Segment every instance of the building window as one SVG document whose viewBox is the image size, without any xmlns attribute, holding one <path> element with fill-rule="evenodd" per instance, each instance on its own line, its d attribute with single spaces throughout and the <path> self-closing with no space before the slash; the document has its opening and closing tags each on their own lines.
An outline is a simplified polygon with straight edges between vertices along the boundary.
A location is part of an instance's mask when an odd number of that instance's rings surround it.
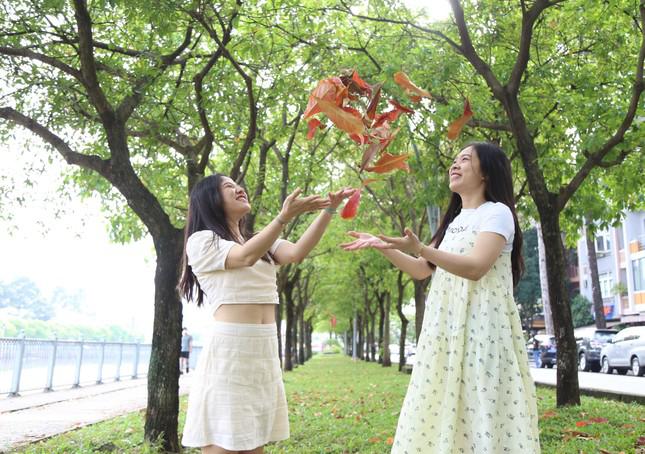
<svg viewBox="0 0 645 454">
<path fill-rule="evenodd" d="M 595 242 L 596 253 L 606 253 L 610 252 L 611 245 L 609 233 L 610 232 L 604 231 L 600 232 L 596 235 Z"/>
<path fill-rule="evenodd" d="M 645 257 L 632 261 L 632 268 L 634 279 L 634 291 L 645 291 Z"/>
<path fill-rule="evenodd" d="M 602 298 L 611 298 L 613 295 L 613 276 L 608 273 L 607 274 L 603 274 L 599 276 L 601 294 Z"/>
</svg>

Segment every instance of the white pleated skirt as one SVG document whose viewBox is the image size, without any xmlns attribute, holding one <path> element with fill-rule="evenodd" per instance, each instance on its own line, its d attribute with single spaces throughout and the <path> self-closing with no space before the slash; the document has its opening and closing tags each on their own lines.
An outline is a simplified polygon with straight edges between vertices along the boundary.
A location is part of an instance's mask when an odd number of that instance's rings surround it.
<svg viewBox="0 0 645 454">
<path fill-rule="evenodd" d="M 215 445 L 231 451 L 251 450 L 271 442 L 283 440 L 289 437 L 288 409 L 278 354 L 276 324 L 244 324 L 220 322 L 216 321 L 210 339 L 200 353 L 196 368 L 193 374 L 182 441 L 183 446 L 200 447 Z"/>
</svg>

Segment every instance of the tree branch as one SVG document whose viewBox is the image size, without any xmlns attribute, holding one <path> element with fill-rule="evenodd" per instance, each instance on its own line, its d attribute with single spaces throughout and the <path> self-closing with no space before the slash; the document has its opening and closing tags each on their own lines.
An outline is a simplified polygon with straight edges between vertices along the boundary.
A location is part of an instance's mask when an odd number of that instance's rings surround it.
<svg viewBox="0 0 645 454">
<path fill-rule="evenodd" d="M 80 71 L 53 57 L 32 51 L 26 48 L 15 48 L 3 46 L 0 46 L 0 54 L 10 56 L 22 57 L 41 62 L 58 69 L 80 81 L 83 82 L 83 77 Z"/>
</svg>

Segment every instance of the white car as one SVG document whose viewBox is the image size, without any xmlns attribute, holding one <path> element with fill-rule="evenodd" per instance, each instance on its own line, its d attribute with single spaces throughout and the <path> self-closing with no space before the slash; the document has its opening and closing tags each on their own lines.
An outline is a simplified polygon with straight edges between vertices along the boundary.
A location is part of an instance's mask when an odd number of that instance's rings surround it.
<svg viewBox="0 0 645 454">
<path fill-rule="evenodd" d="M 614 369 L 620 374 L 626 374 L 630 368 L 635 376 L 641 376 L 645 374 L 645 326 L 632 326 L 624 329 L 618 332 L 613 339 L 606 344 L 600 351 L 601 373 L 612 374 Z"/>
</svg>

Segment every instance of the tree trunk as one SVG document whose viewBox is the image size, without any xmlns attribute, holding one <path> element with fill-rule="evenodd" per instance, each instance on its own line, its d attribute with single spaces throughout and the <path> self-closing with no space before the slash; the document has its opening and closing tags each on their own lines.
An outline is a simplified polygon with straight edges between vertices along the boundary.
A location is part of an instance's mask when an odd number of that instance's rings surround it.
<svg viewBox="0 0 645 454">
<path fill-rule="evenodd" d="M 547 334 L 554 334 L 553 320 L 549 294 L 549 286 L 546 259 L 545 247 L 543 239 L 542 230 L 540 223 L 536 223 L 536 228 L 538 240 L 538 259 L 541 294 L 541 298 L 543 307 L 545 328 Z"/>
<path fill-rule="evenodd" d="M 306 322 L 306 359 L 308 360 L 312 358 L 312 339 L 313 327 L 312 318 L 309 318 Z"/>
<path fill-rule="evenodd" d="M 298 305 L 294 305 L 293 309 L 294 313 L 293 315 L 292 334 L 292 365 L 296 366 L 299 364 L 298 359 L 298 331 L 299 326 L 298 319 L 299 312 Z"/>
<path fill-rule="evenodd" d="M 592 292 L 593 305 L 595 317 L 595 324 L 597 328 L 602 329 L 606 328 L 606 322 L 602 297 L 601 293 L 595 244 L 592 223 L 587 217 L 585 220 L 585 236 L 587 249 L 588 261 L 590 271 Z"/>
<path fill-rule="evenodd" d="M 298 349 L 298 364 L 304 364 L 306 360 L 305 348 L 306 336 L 304 316 L 304 309 L 300 309 L 298 312 L 299 336 Z"/>
<path fill-rule="evenodd" d="M 385 367 L 391 367 L 390 348 L 389 349 L 390 339 L 390 322 L 391 300 L 391 295 L 389 291 L 385 295 L 385 306 L 383 327 L 382 348 L 383 354 L 382 365 Z"/>
<path fill-rule="evenodd" d="M 403 283 L 403 272 L 399 270 L 397 278 L 397 300 L 396 309 L 401 322 L 401 330 L 399 342 L 399 371 L 402 371 L 406 362 L 405 351 L 405 347 L 407 332 L 408 320 L 403 313 L 402 309 L 404 297 L 405 286 Z"/>
<path fill-rule="evenodd" d="M 384 302 L 387 292 L 382 292 L 384 293 L 378 295 L 379 313 L 378 339 L 379 352 L 379 356 L 378 361 L 381 365 L 383 363 L 384 347 L 384 335 L 385 313 L 385 302 Z"/>
<path fill-rule="evenodd" d="M 364 359 L 363 354 L 364 341 L 365 341 L 364 337 L 363 324 L 363 319 L 360 314 L 357 314 L 356 318 L 358 337 L 356 352 L 356 357 L 360 359 Z"/>
<path fill-rule="evenodd" d="M 556 398 L 558 406 L 580 404 L 578 375 L 577 368 L 577 348 L 573 329 L 572 318 L 568 293 L 568 287 L 565 281 L 567 267 L 559 222 L 559 213 L 551 207 L 540 210 L 540 214 L 545 250 L 549 289 L 549 295 L 553 317 L 554 331 L 557 347 L 557 385 Z"/>
<path fill-rule="evenodd" d="M 294 344 L 293 340 L 294 320 L 295 316 L 294 311 L 293 291 L 294 287 L 292 279 L 288 279 L 285 284 L 283 291 L 285 304 L 286 327 L 284 353 L 284 370 L 289 371 L 293 370 L 293 348 Z"/>
<path fill-rule="evenodd" d="M 148 370 L 148 391 L 145 424 L 145 438 L 149 441 L 163 439 L 165 449 L 172 452 L 179 452 L 180 448 L 178 438 L 178 417 L 179 401 L 178 397 L 179 361 L 182 321 L 182 306 L 177 287 L 180 275 L 179 265 L 183 251 L 183 235 L 181 230 L 175 230 L 174 235 L 154 240 L 157 259 L 155 277 L 155 302 L 153 335 L 150 360 Z"/>
<path fill-rule="evenodd" d="M 376 308 L 370 315 L 370 322 L 369 326 L 370 334 L 369 332 L 370 340 L 370 349 L 369 349 L 371 356 L 371 361 L 376 363 L 376 337 L 375 332 L 376 312 Z"/>
<path fill-rule="evenodd" d="M 425 310 L 425 306 L 426 292 L 428 285 L 430 282 L 430 278 L 422 280 L 413 280 L 414 287 L 415 309 L 415 327 L 416 341 L 418 342 L 419 337 L 422 329 Z"/>
</svg>

